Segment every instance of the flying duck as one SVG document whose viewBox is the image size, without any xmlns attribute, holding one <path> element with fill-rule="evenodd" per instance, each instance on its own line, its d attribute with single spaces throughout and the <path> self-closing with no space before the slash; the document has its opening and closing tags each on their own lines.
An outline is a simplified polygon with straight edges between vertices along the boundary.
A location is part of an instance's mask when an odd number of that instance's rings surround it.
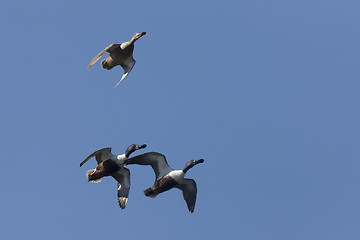
<svg viewBox="0 0 360 240">
<path fill-rule="evenodd" d="M 125 165 L 133 164 L 146 165 L 151 165 L 156 175 L 156 179 L 154 185 L 148 189 L 144 190 L 144 194 L 149 197 L 154 198 L 159 194 L 163 192 L 167 191 L 173 188 L 179 188 L 183 193 L 183 197 L 186 202 L 189 212 L 193 213 L 194 211 L 196 201 L 197 187 L 196 182 L 192 179 L 183 178 L 184 176 L 189 169 L 198 164 L 204 162 L 204 159 L 196 160 L 191 160 L 186 163 L 185 167 L 181 170 L 173 170 L 168 164 L 164 155 L 160 153 L 154 152 L 151 152 L 139 155 L 134 157 L 124 160 Z"/>
<path fill-rule="evenodd" d="M 147 33 L 142 31 L 141 33 L 135 33 L 130 41 L 119 44 L 112 44 L 108 46 L 102 51 L 95 56 L 91 61 L 88 66 L 88 68 L 98 61 L 98 60 L 105 52 L 109 52 L 109 56 L 100 63 L 104 69 L 110 70 L 114 67 L 120 65 L 124 69 L 124 73 L 121 79 L 114 87 L 115 88 L 129 73 L 132 69 L 136 62 L 133 58 L 134 43 L 141 37 Z"/>
<path fill-rule="evenodd" d="M 80 163 L 80 167 L 90 159 L 94 156 L 98 164 L 96 169 L 87 170 L 86 175 L 89 182 L 100 182 L 104 176 L 111 176 L 118 182 L 117 186 L 118 198 L 118 202 L 121 209 L 124 209 L 127 202 L 130 188 L 130 172 L 128 168 L 124 168 L 124 160 L 128 159 L 131 153 L 135 151 L 146 147 L 146 144 L 140 145 L 131 144 L 126 150 L 124 154 L 120 155 L 115 155 L 111 153 L 111 148 L 104 148 L 96 151 L 88 156 L 85 160 Z"/>
</svg>

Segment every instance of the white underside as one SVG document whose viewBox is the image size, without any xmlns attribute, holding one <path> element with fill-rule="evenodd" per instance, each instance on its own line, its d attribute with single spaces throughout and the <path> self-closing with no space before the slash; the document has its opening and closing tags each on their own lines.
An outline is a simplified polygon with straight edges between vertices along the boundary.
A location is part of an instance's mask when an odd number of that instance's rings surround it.
<svg viewBox="0 0 360 240">
<path fill-rule="evenodd" d="M 175 181 L 180 183 L 183 179 L 185 174 L 182 170 L 173 170 L 175 171 L 171 171 L 169 174 L 169 176 L 173 178 Z"/>
<path fill-rule="evenodd" d="M 124 167 L 124 161 L 128 158 L 124 155 L 126 154 L 121 154 L 123 155 L 117 155 L 116 158 L 113 159 L 117 164 L 120 168 Z"/>
</svg>

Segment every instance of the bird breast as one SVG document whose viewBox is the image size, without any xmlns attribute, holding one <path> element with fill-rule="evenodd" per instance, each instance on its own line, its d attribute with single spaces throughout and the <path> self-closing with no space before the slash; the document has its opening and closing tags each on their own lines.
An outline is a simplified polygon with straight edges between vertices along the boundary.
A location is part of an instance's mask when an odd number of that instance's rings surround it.
<svg viewBox="0 0 360 240">
<path fill-rule="evenodd" d="M 123 166 L 124 168 L 124 161 L 128 158 L 124 155 L 126 154 L 121 154 L 123 155 L 117 155 L 115 161 L 118 166 L 122 168 Z"/>
<path fill-rule="evenodd" d="M 182 170 L 173 170 L 175 171 L 171 171 L 169 174 L 169 176 L 175 180 L 175 181 L 180 183 L 183 179 L 185 174 Z"/>
</svg>

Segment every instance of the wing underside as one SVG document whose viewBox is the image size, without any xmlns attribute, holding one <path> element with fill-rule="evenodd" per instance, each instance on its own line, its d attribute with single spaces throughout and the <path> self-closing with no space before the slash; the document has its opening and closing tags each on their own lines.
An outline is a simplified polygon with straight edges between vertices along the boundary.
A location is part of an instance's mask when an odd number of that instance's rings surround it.
<svg viewBox="0 0 360 240">
<path fill-rule="evenodd" d="M 124 209 L 128 200 L 128 198 L 130 187 L 130 173 L 129 169 L 125 168 L 123 168 L 114 174 L 112 174 L 112 177 L 118 182 L 117 187 L 117 195 L 119 206 L 122 209 Z"/>
<path fill-rule="evenodd" d="M 111 53 L 114 49 L 120 45 L 118 44 L 112 44 L 108 46 L 94 57 L 91 61 L 88 66 L 88 68 L 90 67 L 98 61 L 105 52 Z"/>
<path fill-rule="evenodd" d="M 187 205 L 189 212 L 193 213 L 194 211 L 196 200 L 197 191 L 197 187 L 196 182 L 192 179 L 188 179 L 184 178 L 182 182 L 182 183 L 177 185 L 176 188 L 180 189 L 183 193 L 183 197 Z"/>
<path fill-rule="evenodd" d="M 145 153 L 125 160 L 125 163 L 128 164 L 149 165 L 153 168 L 155 175 L 157 180 L 160 179 L 167 174 L 173 170 L 168 164 L 164 155 L 156 152 L 148 152 L 150 153 Z"/>
<path fill-rule="evenodd" d="M 114 87 L 114 88 L 118 86 L 127 76 L 130 72 L 134 66 L 136 62 L 132 57 L 130 57 L 121 64 L 120 64 L 124 70 L 124 72 L 121 79 Z"/>
<path fill-rule="evenodd" d="M 110 158 L 112 154 L 111 153 L 111 148 L 104 148 L 99 150 L 98 150 L 89 155 L 87 158 L 80 163 L 80 167 L 84 164 L 90 159 L 93 157 L 95 157 L 98 164 Z"/>
</svg>

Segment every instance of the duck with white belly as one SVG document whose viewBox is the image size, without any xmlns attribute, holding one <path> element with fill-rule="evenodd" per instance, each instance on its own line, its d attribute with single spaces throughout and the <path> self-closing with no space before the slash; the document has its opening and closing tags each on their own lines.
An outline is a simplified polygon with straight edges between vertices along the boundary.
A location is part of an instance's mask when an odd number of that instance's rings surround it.
<svg viewBox="0 0 360 240">
<path fill-rule="evenodd" d="M 194 166 L 205 161 L 203 159 L 197 160 L 189 160 L 182 170 L 173 170 L 168 164 L 164 155 L 156 152 L 150 152 L 143 154 L 124 160 L 125 165 L 133 164 L 146 165 L 151 165 L 156 175 L 156 179 L 154 185 L 144 191 L 145 195 L 149 197 L 154 198 L 159 194 L 163 192 L 167 191 L 173 188 L 178 188 L 183 192 L 183 196 L 188 208 L 189 212 L 193 212 L 195 207 L 197 191 L 197 187 L 196 182 L 192 179 L 188 179 L 184 177 L 187 171 Z"/>
</svg>

